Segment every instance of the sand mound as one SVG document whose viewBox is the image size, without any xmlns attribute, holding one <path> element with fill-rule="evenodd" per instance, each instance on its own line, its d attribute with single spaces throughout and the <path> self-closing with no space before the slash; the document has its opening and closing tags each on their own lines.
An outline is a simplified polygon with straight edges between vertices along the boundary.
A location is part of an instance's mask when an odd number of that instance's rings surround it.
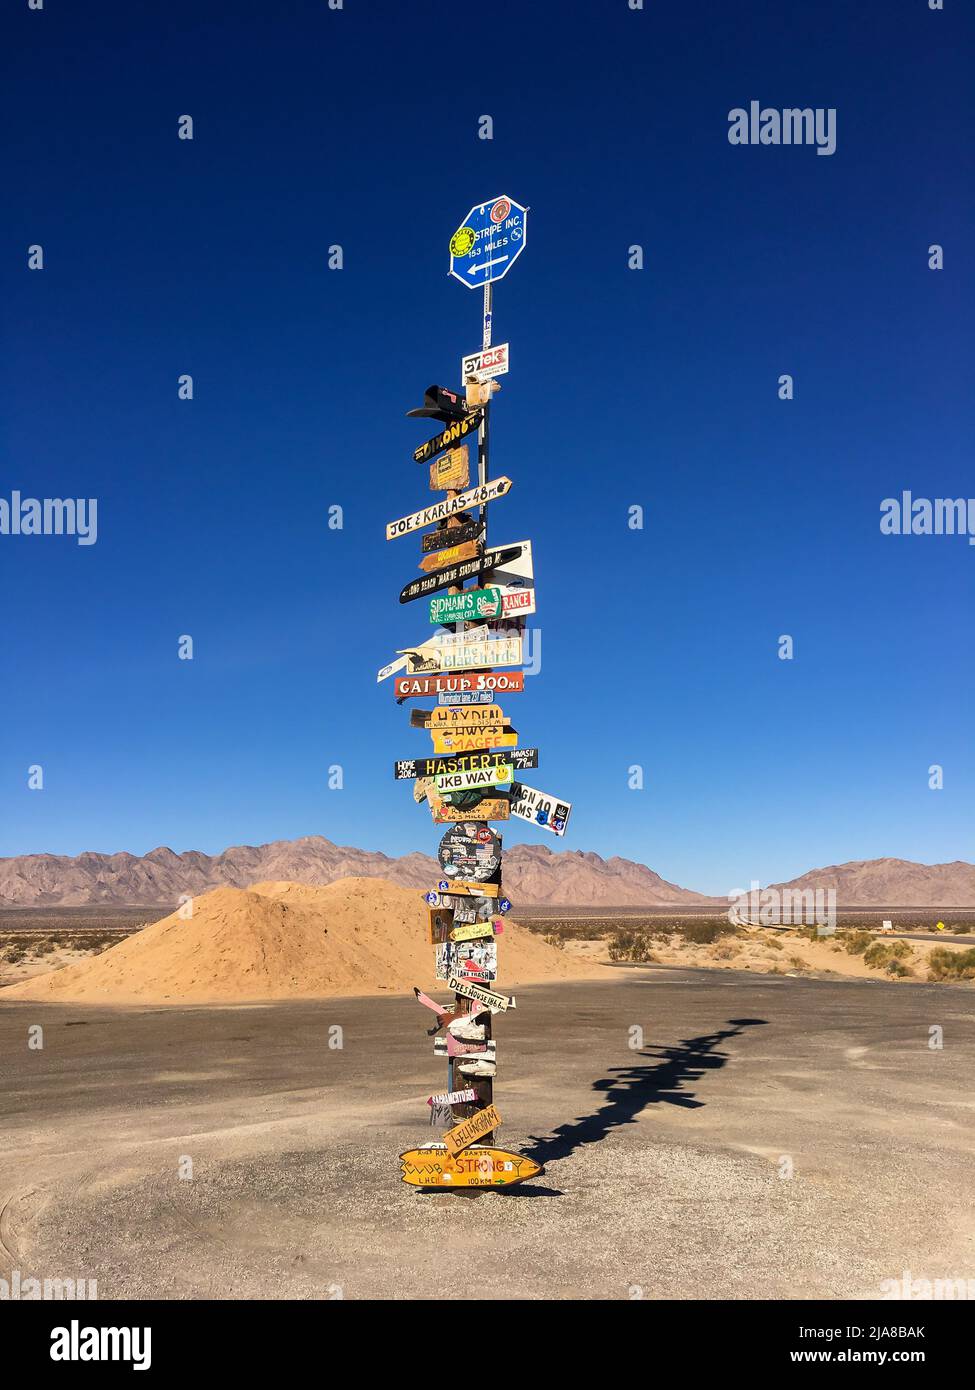
<svg viewBox="0 0 975 1390">
<path fill-rule="evenodd" d="M 434 975 L 434 950 L 426 938 L 426 908 L 418 892 L 372 878 L 346 878 L 321 888 L 286 882 L 260 883 L 247 890 L 221 887 L 194 899 L 191 919 L 175 913 L 133 935 L 102 954 L 0 990 L 0 997 L 86 1003 L 150 1003 L 223 1002 L 407 992 L 415 985 L 430 990 L 442 989 Z M 500 939 L 500 989 L 560 978 L 584 978 L 605 973 L 603 967 L 577 961 L 514 923 L 507 923 Z"/>
</svg>

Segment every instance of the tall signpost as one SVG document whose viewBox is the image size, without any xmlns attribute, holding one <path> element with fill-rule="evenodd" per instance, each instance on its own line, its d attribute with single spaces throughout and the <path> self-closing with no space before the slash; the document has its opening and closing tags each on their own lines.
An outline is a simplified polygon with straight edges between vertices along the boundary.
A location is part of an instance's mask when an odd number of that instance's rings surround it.
<svg viewBox="0 0 975 1390">
<path fill-rule="evenodd" d="M 521 747 L 500 701 L 524 689 L 524 672 L 498 668 L 524 665 L 524 617 L 536 610 L 531 542 L 488 545 L 488 507 L 503 502 L 514 482 L 505 476 L 491 481 L 489 452 L 491 397 L 509 368 L 509 345 L 492 346 L 493 285 L 508 273 L 525 248 L 528 209 L 503 195 L 472 207 L 450 240 L 450 273 L 467 287 L 483 292 L 482 348 L 462 358 L 460 391 L 434 385 L 425 392 L 424 405 L 408 414 L 438 422 L 438 433 L 413 453 L 442 500 L 387 524 L 387 539 L 420 534 L 422 577 L 404 586 L 399 602 L 417 602 L 418 618 L 436 630 L 378 672 L 380 682 L 396 674 L 395 698 L 435 697 L 433 709 L 412 711 L 411 724 L 432 736 L 433 755 L 398 759 L 393 776 L 413 782 L 415 802 L 426 802 L 441 833 L 438 880 L 425 895 L 437 975 L 454 1000 L 443 1004 L 416 989 L 416 999 L 433 1014 L 434 1054 L 447 1060 L 446 1088 L 429 1098 L 430 1121 L 443 1137 L 401 1155 L 403 1181 L 422 1188 L 501 1187 L 541 1173 L 535 1161 L 493 1145 L 502 1120 L 493 1095 L 498 1053 L 492 1023 L 517 1002 L 497 988 L 505 915 L 511 907 L 502 887 L 502 834 L 491 825 L 516 816 L 562 835 L 570 806 L 520 783 L 524 770 L 537 767 L 538 749 Z M 477 481 L 471 479 L 467 444 L 477 429 Z"/>
</svg>

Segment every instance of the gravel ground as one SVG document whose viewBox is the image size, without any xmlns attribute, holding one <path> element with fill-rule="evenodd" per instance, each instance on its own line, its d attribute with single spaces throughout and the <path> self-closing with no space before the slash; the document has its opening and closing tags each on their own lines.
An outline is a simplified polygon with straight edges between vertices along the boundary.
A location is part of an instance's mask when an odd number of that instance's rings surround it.
<svg viewBox="0 0 975 1390">
<path fill-rule="evenodd" d="M 731 972 L 629 968 L 615 981 L 519 989 L 519 1009 L 495 1021 L 500 1057 L 496 1101 L 505 1121 L 500 1141 L 545 1162 L 545 1175 L 504 1192 L 424 1193 L 399 1182 L 398 1153 L 432 1138 L 424 1097 L 444 1083 L 421 1008 L 404 999 L 337 1000 L 241 1007 L 116 1011 L 10 1002 L 0 1007 L 4 1150 L 0 1163 L 0 1275 L 97 1279 L 100 1298 L 439 1298 L 444 1250 L 479 1252 L 476 1297 L 509 1299 L 746 1298 L 878 1298 L 881 1280 L 896 1277 L 975 1278 L 972 1066 L 975 1061 L 975 1008 L 970 990 L 933 986 L 761 977 Z M 44 1050 L 27 1048 L 28 1028 L 44 1026 Z M 342 1049 L 329 1048 L 329 1028 L 344 1029 Z M 944 1048 L 927 1045 L 935 1025 L 944 1028 Z"/>
</svg>

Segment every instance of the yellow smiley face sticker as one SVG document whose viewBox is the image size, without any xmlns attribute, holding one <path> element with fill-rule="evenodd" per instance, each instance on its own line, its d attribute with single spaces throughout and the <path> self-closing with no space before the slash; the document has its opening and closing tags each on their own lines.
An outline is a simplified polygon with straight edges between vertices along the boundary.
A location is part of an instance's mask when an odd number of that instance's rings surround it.
<svg viewBox="0 0 975 1390">
<path fill-rule="evenodd" d="M 464 226 L 456 231 L 449 243 L 450 255 L 456 258 L 466 257 L 470 253 L 476 238 L 474 230 L 468 226 Z"/>
</svg>

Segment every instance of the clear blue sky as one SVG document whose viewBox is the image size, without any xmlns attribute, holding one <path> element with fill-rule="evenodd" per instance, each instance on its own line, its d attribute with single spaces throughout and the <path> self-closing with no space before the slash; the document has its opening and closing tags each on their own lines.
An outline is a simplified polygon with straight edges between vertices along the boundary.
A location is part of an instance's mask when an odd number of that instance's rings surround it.
<svg viewBox="0 0 975 1390">
<path fill-rule="evenodd" d="M 719 892 L 841 860 L 889 855 L 936 862 L 973 856 L 972 628 L 975 551 L 962 537 L 882 537 L 882 498 L 972 496 L 972 15 L 960 0 L 932 13 L 924 0 L 667 3 L 496 1 L 489 7 L 351 0 L 337 13 L 322 0 L 25 5 L 5 7 L 7 172 L 2 264 L 6 313 L 0 495 L 97 497 L 98 541 L 0 536 L 3 604 L 2 853 L 206 849 L 312 834 L 392 854 L 433 849 L 439 835 L 390 765 L 429 747 L 374 672 L 401 646 L 431 633 L 421 605 L 399 606 L 397 592 L 416 572 L 418 544 L 384 541 L 384 523 L 431 500 L 411 451 L 431 431 L 404 415 L 432 380 L 457 385 L 460 354 L 479 346 L 479 297 L 446 276 L 446 242 L 472 202 L 504 192 L 531 206 L 529 246 L 496 292 L 495 341 L 511 341 L 513 367 L 493 410 L 493 467 L 516 485 L 491 511 L 494 540 L 534 539 L 544 669 L 507 707 L 525 743 L 542 749 L 534 783 L 575 803 L 565 841 L 516 824 L 505 837 L 635 858 L 688 887 Z M 729 145 L 728 112 L 755 99 L 767 107 L 836 107 L 837 150 Z M 929 244 L 944 244 L 945 270 L 927 269 Z M 194 375 L 195 400 L 177 400 L 179 374 Z M 779 374 L 795 376 L 795 400 L 777 399 Z M 25 268 L 32 243 L 44 245 L 44 271 Z M 645 507 L 645 530 L 627 529 L 629 505 Z M 779 634 L 794 636 L 795 660 L 778 660 Z M 176 659 L 180 634 L 193 635 L 194 661 Z M 31 764 L 44 766 L 44 791 L 26 789 Z M 480 115 L 494 117 L 494 141 L 476 138 Z M 193 142 L 176 138 L 180 115 L 194 117 Z M 344 246 L 345 269 L 327 270 L 332 243 Z M 633 243 L 645 247 L 645 270 L 626 267 Z M 644 790 L 627 789 L 630 765 L 644 766 Z M 344 790 L 326 786 L 331 763 L 344 766 Z M 345 508 L 342 532 L 326 526 L 333 503 Z M 928 790 L 933 763 L 944 765 L 944 790 Z"/>
</svg>

